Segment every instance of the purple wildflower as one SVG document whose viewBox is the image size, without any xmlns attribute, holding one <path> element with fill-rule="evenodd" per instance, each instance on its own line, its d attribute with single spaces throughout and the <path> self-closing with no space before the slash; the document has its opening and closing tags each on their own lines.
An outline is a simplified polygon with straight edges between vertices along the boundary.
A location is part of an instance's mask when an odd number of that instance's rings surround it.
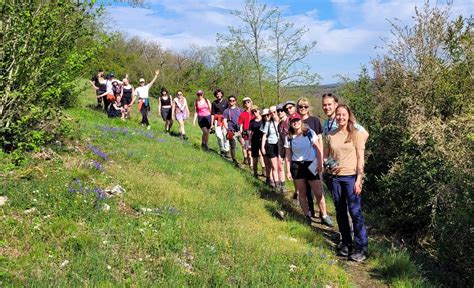
<svg viewBox="0 0 474 288">
<path fill-rule="evenodd" d="M 104 169 L 101 165 L 101 163 L 95 160 L 93 160 L 92 163 L 92 167 L 99 171 L 103 171 Z"/>
<path fill-rule="evenodd" d="M 98 148 L 92 145 L 89 145 L 88 147 L 94 154 L 98 156 L 104 160 L 107 160 L 108 158 L 105 152 L 102 151 Z"/>
</svg>

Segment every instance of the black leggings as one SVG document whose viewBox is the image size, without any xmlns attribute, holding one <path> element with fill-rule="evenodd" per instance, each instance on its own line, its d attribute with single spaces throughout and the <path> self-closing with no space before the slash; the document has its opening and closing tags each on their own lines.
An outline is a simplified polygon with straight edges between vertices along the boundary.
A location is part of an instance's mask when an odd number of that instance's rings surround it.
<svg viewBox="0 0 474 288">
<path fill-rule="evenodd" d="M 145 125 L 149 126 L 148 115 L 148 107 L 143 103 L 141 107 L 140 112 L 142 116 L 142 119 L 141 124 L 147 124 Z"/>
</svg>

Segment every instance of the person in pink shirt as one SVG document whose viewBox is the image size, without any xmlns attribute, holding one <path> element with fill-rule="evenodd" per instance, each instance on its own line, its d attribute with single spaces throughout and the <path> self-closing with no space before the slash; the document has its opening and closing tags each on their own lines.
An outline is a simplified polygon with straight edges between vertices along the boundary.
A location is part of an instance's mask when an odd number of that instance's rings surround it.
<svg viewBox="0 0 474 288">
<path fill-rule="evenodd" d="M 208 143 L 209 135 L 211 124 L 211 102 L 206 98 L 204 98 L 203 91 L 199 90 L 196 92 L 197 98 L 194 104 L 195 104 L 195 112 L 193 122 L 193 126 L 196 126 L 196 119 L 202 131 L 202 141 L 201 148 L 204 150 L 208 150 Z"/>
</svg>

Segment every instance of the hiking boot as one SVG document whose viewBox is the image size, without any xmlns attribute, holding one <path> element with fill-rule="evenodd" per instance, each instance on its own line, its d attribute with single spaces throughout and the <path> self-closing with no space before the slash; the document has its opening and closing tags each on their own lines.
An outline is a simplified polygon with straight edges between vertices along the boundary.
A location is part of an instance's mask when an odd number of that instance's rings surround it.
<svg viewBox="0 0 474 288">
<path fill-rule="evenodd" d="M 348 246 L 350 245 L 342 245 L 338 247 L 337 251 L 337 255 L 345 257 L 349 256 L 349 255 L 351 251 L 351 247 Z"/>
<path fill-rule="evenodd" d="M 238 168 L 240 168 L 240 166 L 237 160 L 235 159 L 232 160 L 232 161 L 234 165 Z"/>
<path fill-rule="evenodd" d="M 305 223 L 310 226 L 312 226 L 312 220 L 311 215 L 310 217 L 309 215 L 305 217 Z"/>
<path fill-rule="evenodd" d="M 354 253 L 349 256 L 350 260 L 358 262 L 362 262 L 363 261 L 367 258 L 367 254 L 366 250 L 362 249 L 357 249 Z"/>
<path fill-rule="evenodd" d="M 206 144 L 201 144 L 201 146 L 202 150 L 207 151 L 208 151 L 209 148 L 208 147 Z"/>
<path fill-rule="evenodd" d="M 321 217 L 321 222 L 324 226 L 325 225 L 329 227 L 333 227 L 334 226 L 332 221 L 330 217 L 328 216 L 330 215 L 326 215 L 326 216 Z"/>
</svg>

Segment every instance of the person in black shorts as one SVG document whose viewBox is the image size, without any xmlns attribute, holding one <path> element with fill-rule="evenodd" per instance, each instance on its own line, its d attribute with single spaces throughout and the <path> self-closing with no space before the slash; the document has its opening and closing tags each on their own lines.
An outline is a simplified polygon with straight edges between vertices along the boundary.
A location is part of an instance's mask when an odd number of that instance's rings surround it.
<svg viewBox="0 0 474 288">
<path fill-rule="evenodd" d="M 289 120 L 283 105 L 281 104 L 276 107 L 277 110 L 277 114 L 279 118 L 278 130 L 279 134 L 278 149 L 278 172 L 280 180 L 280 192 L 284 194 L 287 192 L 285 182 L 285 170 L 284 166 L 286 149 L 284 147 L 284 143 L 286 138 L 288 134 L 289 126 Z"/>
<path fill-rule="evenodd" d="M 172 115 L 173 111 L 173 101 L 172 101 L 168 91 L 165 87 L 162 87 L 159 99 L 159 112 L 162 118 L 165 123 L 165 133 L 169 133 L 172 125 L 173 123 L 173 119 Z"/>
<path fill-rule="evenodd" d="M 267 162 L 270 166 L 270 170 L 271 180 L 269 184 L 276 189 L 280 189 L 280 180 L 278 172 L 278 142 L 279 138 L 278 125 L 278 119 L 279 119 L 277 115 L 276 106 L 271 106 L 269 110 L 269 118 L 267 115 L 267 120 L 264 127 L 261 128 L 263 134 L 261 147 L 263 156 L 268 159 Z"/>
<path fill-rule="evenodd" d="M 129 84 L 128 78 L 124 78 L 122 82 L 123 82 L 121 96 L 121 102 L 122 106 L 125 110 L 125 118 L 130 118 L 131 107 L 135 101 L 134 92 L 134 88 L 133 86 Z"/>
<path fill-rule="evenodd" d="M 327 212 L 325 200 L 324 193 L 321 180 L 319 178 L 315 184 L 316 190 L 312 189 L 307 182 L 307 190 L 306 188 L 309 209 L 312 215 L 310 216 L 315 217 L 314 201 L 313 192 L 316 196 L 316 200 L 320 211 L 319 216 L 321 219 L 321 223 L 330 227 L 334 226 L 333 225 L 332 221 Z M 323 129 L 319 118 L 310 115 L 311 106 L 307 98 L 300 98 L 297 102 L 297 112 L 301 115 L 304 125 L 313 130 L 318 137 L 318 142 L 321 147 L 323 147 L 322 137 Z"/>
</svg>

